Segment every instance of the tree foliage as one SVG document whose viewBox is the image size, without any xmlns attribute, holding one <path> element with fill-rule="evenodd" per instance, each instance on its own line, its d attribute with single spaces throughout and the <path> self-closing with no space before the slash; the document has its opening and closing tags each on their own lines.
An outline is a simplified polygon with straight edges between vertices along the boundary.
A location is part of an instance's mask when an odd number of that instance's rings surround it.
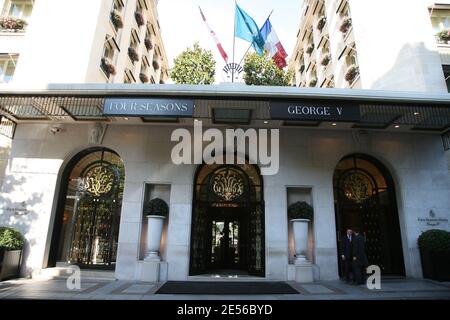
<svg viewBox="0 0 450 320">
<path fill-rule="evenodd" d="M 197 41 L 193 46 L 188 48 L 179 55 L 174 61 L 174 67 L 171 72 L 171 77 L 176 84 L 210 84 L 214 83 L 215 69 L 216 64 L 212 52 L 201 48 Z"/>
<path fill-rule="evenodd" d="M 261 56 L 255 53 L 247 55 L 245 59 L 244 66 L 244 80 L 247 85 L 256 85 L 279 86 L 288 86 L 292 77 L 291 72 L 279 69 L 275 63 L 272 58 L 267 55 Z"/>
</svg>

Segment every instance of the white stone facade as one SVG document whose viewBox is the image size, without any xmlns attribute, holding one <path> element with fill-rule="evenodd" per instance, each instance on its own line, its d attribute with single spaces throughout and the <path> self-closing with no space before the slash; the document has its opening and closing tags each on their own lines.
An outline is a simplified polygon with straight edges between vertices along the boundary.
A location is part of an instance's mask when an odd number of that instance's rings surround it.
<svg viewBox="0 0 450 320">
<path fill-rule="evenodd" d="M 287 280 L 291 252 L 287 214 L 287 188 L 292 187 L 310 188 L 315 213 L 309 257 L 315 265 L 315 280 L 338 279 L 335 217 L 333 191 L 333 175 L 336 164 L 345 156 L 354 153 L 364 153 L 375 157 L 389 169 L 395 184 L 406 276 L 422 277 L 420 258 L 417 243 L 418 235 L 429 227 L 417 218 L 427 217 L 431 209 L 440 218 L 450 219 L 450 176 L 440 136 L 435 134 L 378 132 L 371 132 L 363 138 L 356 131 L 317 130 L 282 128 L 280 132 L 280 171 L 276 176 L 264 176 L 266 279 Z M 142 264 L 140 253 L 142 249 L 141 233 L 143 229 L 142 211 L 145 183 L 164 184 L 170 185 L 170 209 L 167 231 L 163 245 L 162 259 L 166 264 L 161 268 L 162 280 L 189 280 L 189 267 L 193 185 L 196 166 L 174 166 L 170 157 L 172 145 L 170 138 L 173 127 L 161 125 L 143 125 L 139 126 L 109 125 L 102 146 L 116 151 L 125 163 L 125 186 L 120 225 L 118 255 L 115 276 L 119 279 L 140 279 Z M 19 228 L 27 240 L 23 274 L 33 274 L 46 267 L 62 172 L 70 159 L 79 152 L 89 147 L 89 125 L 78 124 L 66 125 L 61 133 L 50 133 L 48 124 L 20 124 L 17 129 L 1 192 L 0 225 L 8 225 Z M 25 200 L 27 214 L 16 215 L 11 208 L 20 207 Z M 437 227 L 450 230 L 450 226 L 447 222 Z"/>
<path fill-rule="evenodd" d="M 289 62 L 289 69 L 294 72 L 293 85 L 303 87 L 319 87 L 356 88 L 382 90 L 428 92 L 447 92 L 442 65 L 429 11 L 430 1 L 387 0 L 371 1 L 349 0 L 305 0 L 302 11 L 299 16 L 300 22 L 296 45 Z M 352 64 L 359 68 L 358 75 L 350 81 L 346 81 L 345 74 Z M 346 32 L 339 31 L 346 17 L 351 19 L 351 25 Z M 322 58 L 327 54 L 331 54 L 331 61 L 325 66 L 321 65 Z M 326 23 L 322 30 L 316 28 L 321 17 L 326 17 Z M 311 43 L 315 48 L 309 55 L 306 50 Z M 309 83 L 313 78 L 317 79 L 317 83 Z"/>
<path fill-rule="evenodd" d="M 14 56 L 16 68 L 11 82 L 33 86 L 44 86 L 50 83 L 144 83 L 140 78 L 140 72 L 147 76 L 147 83 L 164 83 L 169 79 L 168 62 L 160 29 L 157 10 L 157 0 L 64 0 L 33 1 L 32 14 L 27 19 L 28 25 L 25 30 L 18 32 L 0 30 L 0 53 Z M 110 59 L 116 71 L 115 75 L 108 75 L 101 67 L 101 61 L 105 56 Z M 110 15 L 116 7 L 121 17 L 124 27 L 115 29 Z M 135 49 L 139 60 L 134 62 L 129 58 L 128 49 L 131 45 L 133 35 L 136 40 Z M 144 25 L 138 25 L 135 15 L 138 10 L 142 13 Z M 152 48 L 146 49 L 145 38 L 151 39 Z M 6 4 L 13 3 L 16 0 L 7 0 Z"/>
</svg>

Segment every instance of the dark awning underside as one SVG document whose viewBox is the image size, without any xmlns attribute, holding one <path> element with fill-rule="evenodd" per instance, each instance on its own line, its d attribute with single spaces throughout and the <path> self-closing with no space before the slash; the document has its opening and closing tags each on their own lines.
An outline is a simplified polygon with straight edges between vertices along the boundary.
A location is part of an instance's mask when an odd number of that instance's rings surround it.
<svg viewBox="0 0 450 320">
<path fill-rule="evenodd" d="M 171 85 L 155 86 L 155 90 L 148 90 L 149 86 L 144 87 L 136 86 L 132 88 L 121 85 L 106 85 L 101 86 L 91 85 L 67 85 L 51 90 L 36 91 L 16 90 L 6 90 L 0 97 L 1 133 L 12 137 L 15 125 L 19 123 L 34 122 L 93 122 L 102 121 L 119 124 L 123 119 L 119 117 L 103 116 L 103 106 L 105 98 L 113 96 L 128 97 L 183 97 L 195 100 L 195 108 L 193 118 L 208 121 L 210 125 L 223 123 L 214 118 L 221 115 L 235 120 L 244 116 L 249 118 L 236 123 L 252 126 L 257 126 L 264 121 L 271 121 L 274 126 L 318 126 L 324 121 L 276 121 L 270 117 L 271 101 L 301 101 L 305 98 L 309 101 L 350 101 L 359 105 L 361 117 L 360 121 L 349 124 L 348 128 L 375 129 L 384 129 L 394 125 L 411 130 L 434 131 L 443 135 L 450 129 L 450 95 L 423 95 L 415 93 L 397 93 L 365 90 L 313 89 L 300 91 L 296 88 L 247 87 L 207 86 L 175 86 Z M 191 124 L 193 119 L 178 119 L 177 124 Z M 153 122 L 151 118 L 140 118 L 138 122 L 144 124 Z"/>
</svg>

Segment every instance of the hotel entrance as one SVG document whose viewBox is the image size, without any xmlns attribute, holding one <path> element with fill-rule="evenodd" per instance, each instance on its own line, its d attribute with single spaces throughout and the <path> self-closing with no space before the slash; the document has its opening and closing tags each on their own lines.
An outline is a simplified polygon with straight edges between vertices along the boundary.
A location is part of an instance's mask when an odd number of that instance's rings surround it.
<svg viewBox="0 0 450 320">
<path fill-rule="evenodd" d="M 383 276 L 404 276 L 405 273 L 399 221 L 393 178 L 385 166 L 375 159 L 366 155 L 354 154 L 341 160 L 337 166 L 334 175 L 334 189 L 338 252 L 341 245 L 341 240 L 345 237 L 347 229 L 359 229 L 365 239 L 366 249 L 369 265 L 376 265 L 380 267 Z M 340 258 L 340 251 L 338 257 L 340 268 L 340 275 L 343 276 L 343 264 Z"/>
<path fill-rule="evenodd" d="M 264 205 L 262 197 L 262 180 L 257 167 L 247 164 L 242 165 L 205 165 L 199 168 L 196 178 L 191 234 L 190 275 L 196 275 L 214 273 L 265 276 L 264 235 Z"/>
<path fill-rule="evenodd" d="M 221 272 L 221 270 L 237 270 L 245 271 L 247 266 L 248 222 L 248 214 L 243 210 L 225 209 L 222 208 L 210 211 L 210 230 L 211 256 L 207 258 L 210 263 L 209 269 L 214 272 Z"/>
<path fill-rule="evenodd" d="M 61 187 L 52 237 L 48 266 L 53 268 L 57 263 L 72 264 L 88 269 L 95 269 L 114 270 L 116 265 L 119 229 L 125 174 L 124 165 L 118 154 L 111 150 L 104 148 L 90 148 L 76 155 L 68 164 L 63 173 Z"/>
</svg>

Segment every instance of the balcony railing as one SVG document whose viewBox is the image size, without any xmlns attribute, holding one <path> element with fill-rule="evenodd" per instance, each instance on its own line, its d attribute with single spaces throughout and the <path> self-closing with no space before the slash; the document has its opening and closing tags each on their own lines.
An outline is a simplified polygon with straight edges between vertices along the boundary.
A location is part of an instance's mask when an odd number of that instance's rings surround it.
<svg viewBox="0 0 450 320">
<path fill-rule="evenodd" d="M 0 20 L 0 31 L 7 32 L 25 32 L 25 31 L 27 24 L 26 20 L 14 17 L 8 16 L 6 17 L 1 17 Z"/>
</svg>

